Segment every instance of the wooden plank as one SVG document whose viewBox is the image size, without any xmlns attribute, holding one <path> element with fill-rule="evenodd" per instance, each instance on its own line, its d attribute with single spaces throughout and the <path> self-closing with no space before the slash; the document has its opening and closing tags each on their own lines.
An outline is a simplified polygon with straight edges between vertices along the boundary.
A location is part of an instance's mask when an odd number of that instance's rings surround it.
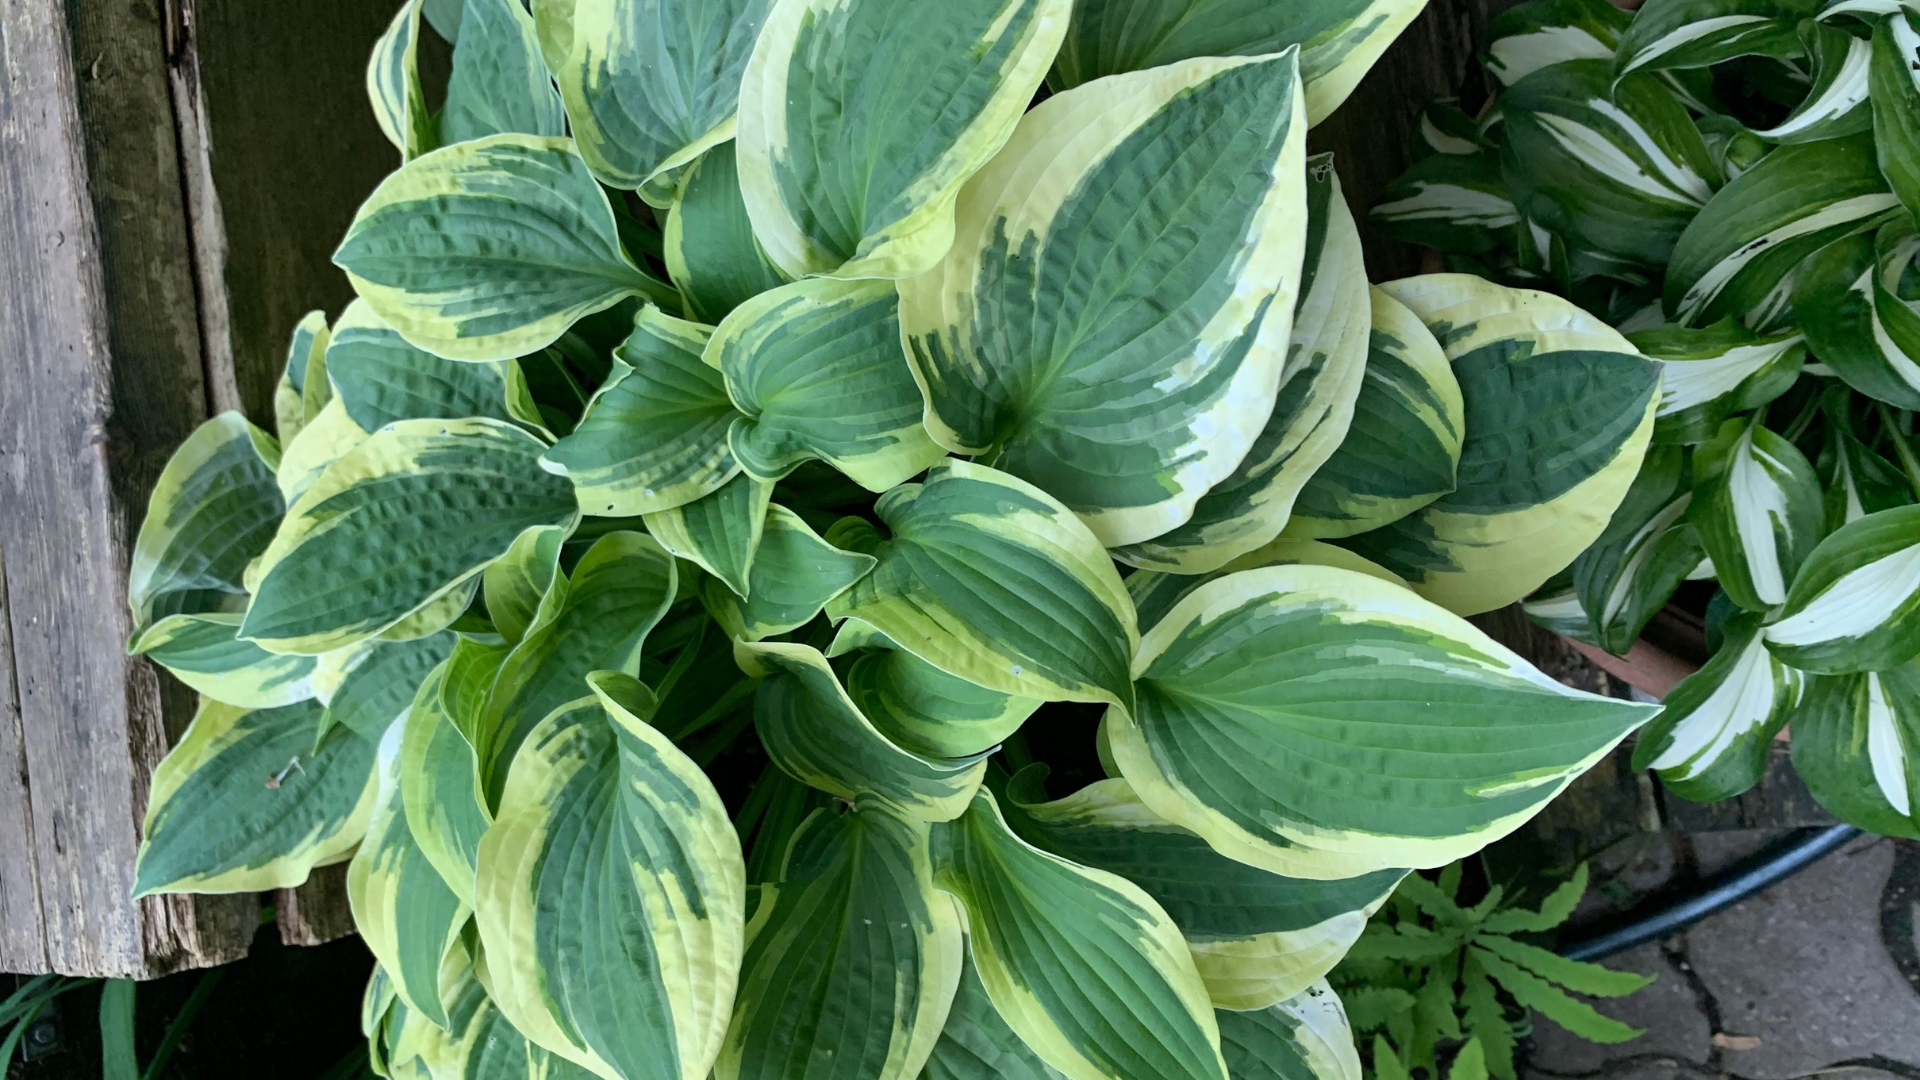
<svg viewBox="0 0 1920 1080">
<path fill-rule="evenodd" d="M 316 868 L 305 883 L 294 888 L 278 890 L 272 894 L 276 913 L 276 922 L 283 944 L 294 946 L 320 945 L 355 933 L 347 890 L 347 863 Z"/>
<path fill-rule="evenodd" d="M 17 823 L 17 829 L 0 836 L 0 972 L 40 972 L 47 969 L 47 957 L 39 895 L 37 863 L 33 846 L 29 783 L 6 602 L 4 557 L 0 555 L 0 822 Z"/>
<path fill-rule="evenodd" d="M 80 0 L 73 9 L 43 0 L 0 0 L 0 36 L 7 44 L 0 103 L 0 279 L 10 283 L 0 307 L 0 354 L 12 358 L 6 394 L 0 398 L 0 536 L 22 749 L 29 776 L 27 828 L 0 833 L 0 844 L 25 846 L 36 869 L 46 968 L 71 974 L 145 976 L 242 955 L 250 928 L 234 917 L 252 906 L 247 898 L 128 900 L 138 823 L 149 774 L 167 744 L 168 718 L 184 722 L 186 694 L 123 654 L 131 620 L 123 601 L 131 527 L 165 458 L 206 412 L 187 246 L 179 213 L 179 169 L 164 71 L 159 3 Z"/>
</svg>

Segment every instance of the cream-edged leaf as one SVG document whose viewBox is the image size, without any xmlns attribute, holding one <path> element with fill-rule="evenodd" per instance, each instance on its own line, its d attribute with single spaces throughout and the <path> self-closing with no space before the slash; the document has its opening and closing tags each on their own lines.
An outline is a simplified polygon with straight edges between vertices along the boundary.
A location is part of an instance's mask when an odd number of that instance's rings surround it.
<svg viewBox="0 0 1920 1080">
<path fill-rule="evenodd" d="M 245 604 L 246 565 L 265 550 L 286 509 L 274 477 L 280 462 L 279 446 L 237 412 L 225 412 L 201 424 L 171 456 L 153 488 L 128 568 L 128 601 L 137 633 L 166 615 L 234 611 Z"/>
<path fill-rule="evenodd" d="M 752 565 L 764 533 L 773 485 L 741 473 L 697 500 L 643 516 L 648 533 L 675 555 L 693 562 L 741 598 L 746 598 Z"/>
<path fill-rule="evenodd" d="M 288 705 L 314 696 L 313 678 L 317 660 L 310 656 L 272 654 L 235 636 L 242 617 L 239 613 L 168 615 L 135 636 L 128 649 L 130 654 L 143 655 L 161 665 L 189 687 L 211 699 L 246 708 L 269 708 Z"/>
</svg>

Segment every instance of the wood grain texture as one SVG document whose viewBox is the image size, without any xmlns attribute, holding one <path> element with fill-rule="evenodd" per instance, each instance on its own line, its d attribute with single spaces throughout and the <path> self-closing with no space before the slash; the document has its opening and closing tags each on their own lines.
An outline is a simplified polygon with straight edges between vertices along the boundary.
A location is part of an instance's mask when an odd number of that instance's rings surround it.
<svg viewBox="0 0 1920 1080">
<path fill-rule="evenodd" d="M 302 885 L 272 893 L 278 930 L 283 944 L 294 946 L 320 945 L 355 933 L 347 890 L 347 863 L 316 868 Z"/>
<path fill-rule="evenodd" d="M 37 861 L 33 844 L 29 781 L 7 613 L 4 554 L 0 552 L 0 820 L 9 831 L 0 834 L 0 972 L 42 972 L 48 967 L 39 895 Z"/>
</svg>

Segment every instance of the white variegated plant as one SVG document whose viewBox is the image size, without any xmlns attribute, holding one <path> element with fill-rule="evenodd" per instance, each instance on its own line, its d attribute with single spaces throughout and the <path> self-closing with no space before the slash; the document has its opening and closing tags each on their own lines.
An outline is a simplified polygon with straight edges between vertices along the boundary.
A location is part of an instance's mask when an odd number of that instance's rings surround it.
<svg viewBox="0 0 1920 1080">
<path fill-rule="evenodd" d="M 409 1 L 373 55 L 367 85 L 401 164 L 368 198 L 335 253 L 359 299 L 295 328 L 270 434 L 229 413 L 197 430 L 159 477 L 129 576 L 132 645 L 203 695 L 202 710 L 153 778 L 138 892 L 268 890 L 345 860 L 354 919 L 379 962 L 362 1013 L 375 1071 L 407 1078 L 1357 1080 L 1360 1061 L 1328 974 L 1408 871 L 1448 864 L 1511 832 L 1658 710 L 1567 689 L 1465 621 L 1551 579 L 1598 539 L 1620 547 L 1600 593 L 1697 561 L 1695 541 L 1669 542 L 1680 459 L 1646 452 L 1670 412 L 1659 362 L 1565 299 L 1452 273 L 1370 285 L 1333 160 L 1306 154 L 1306 136 L 1420 8 L 1418 0 L 1148 3 L 1131 0 L 532 0 Z M 1836 553 L 1798 531 L 1780 545 L 1829 585 L 1796 589 L 1772 647 L 1844 654 L 1851 598 L 1909 571 L 1884 534 Z M 1664 146 L 1683 202 L 1722 176 L 1699 135 Z M 417 56 L 423 33 L 457 36 L 444 107 L 430 112 Z M 1685 386 L 1766 383 L 1780 357 L 1740 357 Z M 1457 111 L 1435 122 L 1446 153 L 1489 146 Z M 1906 624 L 1867 636 L 1882 653 L 1908 641 Z M 1618 507 L 1654 524 L 1616 537 Z"/>
<path fill-rule="evenodd" d="M 1526 601 L 1537 622 L 1620 655 L 1686 582 L 1705 606 L 1711 661 L 1667 696 L 1665 713 L 1639 737 L 1634 758 L 1689 800 L 1725 799 L 1758 782 L 1777 736 L 1792 730 L 1792 757 L 1816 798 L 1841 818 L 1879 832 L 1920 837 L 1912 786 L 1920 774 L 1920 705 L 1909 670 L 1920 649 L 1920 525 L 1914 416 L 1920 397 L 1920 11 L 1910 0 L 1651 0 L 1631 15 L 1599 0 L 1534 0 L 1493 21 L 1487 66 L 1502 88 L 1475 120 L 1450 101 L 1429 107 L 1419 159 L 1372 212 L 1397 237 L 1441 249 L 1452 268 L 1558 292 L 1620 331 L 1663 370 L 1651 441 L 1624 501 L 1589 548 Z M 1461 485 L 1473 443 L 1472 393 Z M 1362 546 L 1392 570 L 1407 569 Z"/>
</svg>

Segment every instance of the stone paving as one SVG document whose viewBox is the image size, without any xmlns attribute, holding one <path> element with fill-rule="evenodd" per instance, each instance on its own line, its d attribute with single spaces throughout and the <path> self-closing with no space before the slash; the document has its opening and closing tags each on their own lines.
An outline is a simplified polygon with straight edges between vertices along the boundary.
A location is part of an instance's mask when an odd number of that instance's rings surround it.
<svg viewBox="0 0 1920 1080">
<path fill-rule="evenodd" d="M 1915 950 L 1915 923 L 1920 920 L 1920 844 L 1863 836 L 1782 884 L 1670 937 L 1611 957 L 1607 966 L 1658 976 L 1655 983 L 1629 998 L 1595 1003 L 1597 1008 L 1647 1032 L 1629 1043 L 1602 1047 L 1580 1040 L 1543 1018 L 1537 1021 L 1528 1080 L 1591 1078 L 1610 1080 L 1783 1080 L 1814 1076 L 1836 1080 L 1920 1080 L 1920 959 Z M 1575 920 L 1626 906 L 1677 878 L 1708 875 L 1766 845 L 1778 833 L 1645 834 L 1595 864 L 1597 886 Z"/>
</svg>

